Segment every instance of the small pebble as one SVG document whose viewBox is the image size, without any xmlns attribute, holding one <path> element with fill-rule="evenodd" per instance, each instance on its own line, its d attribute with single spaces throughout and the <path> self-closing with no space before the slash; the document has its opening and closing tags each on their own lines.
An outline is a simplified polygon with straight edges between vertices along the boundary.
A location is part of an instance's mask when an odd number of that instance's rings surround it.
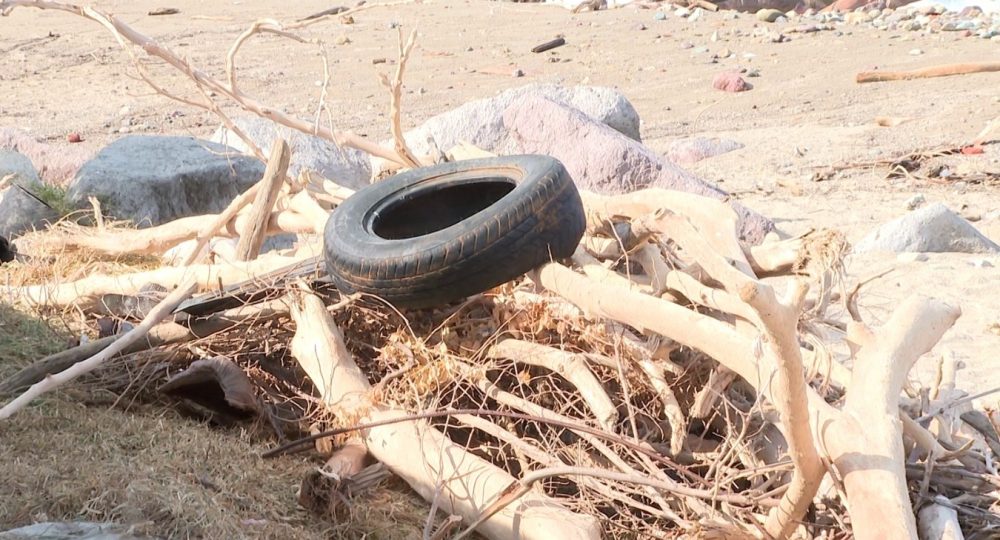
<svg viewBox="0 0 1000 540">
<path fill-rule="evenodd" d="M 763 22 L 767 22 L 772 23 L 777 22 L 779 18 L 784 18 L 784 14 L 780 11 L 776 9 L 765 8 L 757 11 L 756 14 L 757 19 Z"/>
<path fill-rule="evenodd" d="M 696 8 L 688 18 L 689 22 L 694 22 L 700 19 L 704 10 L 700 8 Z"/>
<path fill-rule="evenodd" d="M 75 132 L 68 134 L 67 139 L 69 143 L 79 143 L 83 141 L 82 136 L 78 133 Z"/>
<path fill-rule="evenodd" d="M 711 35 L 710 40 L 712 42 L 718 42 L 719 40 L 719 36 L 718 31 L 714 31 Z"/>
<path fill-rule="evenodd" d="M 687 17 L 691 14 L 691 10 L 687 8 L 681 7 L 674 11 L 674 15 L 678 17 L 683 17 L 681 18 Z"/>
<path fill-rule="evenodd" d="M 750 68 L 745 73 L 747 77 L 755 78 L 760 76 L 760 72 L 759 69 L 755 68 Z"/>
<path fill-rule="evenodd" d="M 343 45 L 351 43 L 351 41 L 349 37 L 345 35 L 340 35 L 334 42 L 338 45 Z"/>
<path fill-rule="evenodd" d="M 995 267 L 993 263 L 986 259 L 973 259 L 975 260 L 969 261 L 971 265 L 977 268 L 990 268 Z"/>
<path fill-rule="evenodd" d="M 917 194 L 907 200 L 905 204 L 908 210 L 914 210 L 919 207 L 926 203 L 926 197 L 922 194 Z"/>
<path fill-rule="evenodd" d="M 918 56 L 924 54 L 924 53 L 925 52 L 918 48 L 916 48 L 909 51 L 909 54 L 913 56 Z"/>
<path fill-rule="evenodd" d="M 902 262 L 926 262 L 929 258 L 927 254 L 920 252 L 905 252 L 897 254 L 897 261 Z"/>
<path fill-rule="evenodd" d="M 657 11 L 654 15 L 654 20 L 659 21 L 661 21 L 666 20 L 667 16 L 666 13 L 665 13 L 661 11 Z"/>
<path fill-rule="evenodd" d="M 684 42 L 680 44 L 681 49 L 690 49 L 694 48 L 694 44 L 690 42 Z"/>
</svg>

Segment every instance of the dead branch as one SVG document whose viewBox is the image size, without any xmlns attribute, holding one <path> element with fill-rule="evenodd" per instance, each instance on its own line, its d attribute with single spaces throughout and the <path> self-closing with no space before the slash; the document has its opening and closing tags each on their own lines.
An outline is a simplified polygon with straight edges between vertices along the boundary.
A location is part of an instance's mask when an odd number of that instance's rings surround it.
<svg viewBox="0 0 1000 540">
<path fill-rule="evenodd" d="M 168 289 L 176 288 L 187 279 L 194 279 L 198 290 L 205 290 L 247 281 L 270 271 L 301 262 L 309 258 L 307 254 L 290 257 L 268 254 L 253 261 L 212 265 L 196 265 L 178 268 L 167 267 L 146 271 L 112 276 L 104 275 L 94 275 L 71 282 L 49 285 L 36 285 L 9 289 L 8 293 L 12 299 L 31 305 L 52 307 L 76 306 L 84 310 L 91 310 L 97 307 L 101 296 L 107 294 L 136 295 L 146 284 L 156 284 Z"/>
<path fill-rule="evenodd" d="M 467 522 L 474 522 L 483 506 L 503 493 L 514 481 L 513 477 L 455 444 L 424 421 L 411 421 L 395 425 L 368 429 L 362 433 L 366 445 L 375 457 L 402 478 L 428 501 L 434 500 L 442 492 L 438 503 L 445 512 L 462 516 Z M 346 349 L 342 336 L 319 298 L 310 293 L 304 293 L 292 313 L 298 327 L 292 346 L 293 353 L 320 389 L 324 401 L 342 419 L 358 417 L 375 420 L 400 416 L 403 412 L 370 402 L 370 384 Z M 506 509 L 477 526 L 477 531 L 492 539 L 521 538 L 600 538 L 600 529 L 595 519 L 570 512 L 543 494 L 533 494 L 516 507 Z"/>
<path fill-rule="evenodd" d="M 580 356 L 542 345 L 514 339 L 506 339 L 491 347 L 486 356 L 494 358 L 505 357 L 520 362 L 543 367 L 564 377 L 576 387 L 584 401 L 587 402 L 601 426 L 612 432 L 618 419 L 618 412 L 607 393 L 588 367 L 586 361 Z"/>
<path fill-rule="evenodd" d="M 133 343 L 144 337 L 153 327 L 165 318 L 196 289 L 196 282 L 189 278 L 155 307 L 144 319 L 141 323 L 96 355 L 61 372 L 50 376 L 35 384 L 19 396 L 0 409 L 0 420 L 6 419 L 23 408 L 36 398 L 74 379 L 99 367 L 108 359 L 116 355 Z"/>
<path fill-rule="evenodd" d="M 389 90 L 391 99 L 390 107 L 391 117 L 391 130 L 394 141 L 396 153 L 400 156 L 407 167 L 414 168 L 421 167 L 420 163 L 406 144 L 401 125 L 401 117 L 402 83 L 404 70 L 415 42 L 417 32 L 414 28 L 404 46 L 402 28 L 398 27 L 398 59 L 394 79 L 390 82 L 384 74 L 380 74 L 381 83 Z"/>
<path fill-rule="evenodd" d="M 243 261 L 251 260 L 257 257 L 263 244 L 273 208 L 284 182 L 290 159 L 290 152 L 287 142 L 280 138 L 273 145 L 261 183 L 262 187 L 258 189 L 249 214 L 247 225 L 241 229 L 240 237 L 236 250 L 236 260 Z M 235 79 L 230 84 L 235 85 Z M 235 78 L 235 74 L 230 75 Z"/>
<path fill-rule="evenodd" d="M 187 324 L 164 322 L 152 327 L 147 335 L 120 350 L 119 355 L 126 355 L 159 347 L 183 343 L 201 339 L 251 321 L 261 321 L 288 314 L 287 302 L 280 299 L 253 305 L 247 305 L 223 311 Z M 50 355 L 23 368 L 0 383 L 0 394 L 20 391 L 42 380 L 47 376 L 61 372 L 103 351 L 117 341 L 122 336 L 110 336 L 82 344 L 64 351 Z"/>
<path fill-rule="evenodd" d="M 968 74 L 1000 71 L 1000 62 L 984 62 L 980 63 L 970 63 L 948 64 L 907 71 L 869 71 L 859 72 L 856 76 L 856 83 L 863 83 L 907 80 L 950 76 Z"/>
<path fill-rule="evenodd" d="M 914 297 L 900 305 L 881 331 L 876 332 L 873 342 L 861 348 L 857 356 L 843 414 L 825 443 L 835 466 L 843 478 L 854 529 L 859 538 L 887 538 L 905 534 L 909 537 L 916 537 L 916 523 L 910 504 L 905 478 L 901 423 L 899 415 L 899 396 L 907 374 L 919 356 L 929 351 L 962 313 L 959 309 L 932 299 Z"/>
</svg>

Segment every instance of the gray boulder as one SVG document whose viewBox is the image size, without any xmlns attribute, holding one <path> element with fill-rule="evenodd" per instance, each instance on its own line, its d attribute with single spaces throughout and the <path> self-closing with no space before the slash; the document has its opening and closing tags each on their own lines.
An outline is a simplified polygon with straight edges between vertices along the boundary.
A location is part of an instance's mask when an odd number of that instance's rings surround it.
<svg viewBox="0 0 1000 540">
<path fill-rule="evenodd" d="M 982 234 L 967 221 L 950 210 L 943 203 L 936 203 L 916 210 L 883 225 L 870 233 L 856 245 L 854 251 L 859 252 L 885 251 L 896 252 L 952 252 L 975 253 L 1000 253 L 1000 246 Z"/>
<path fill-rule="evenodd" d="M 0 149 L 0 180 L 12 175 L 9 181 L 23 185 L 30 184 L 36 184 L 40 183 L 40 178 L 31 160 L 27 157 L 15 151 Z"/>
<path fill-rule="evenodd" d="M 432 137 L 441 151 L 446 151 L 460 142 L 465 141 L 488 151 L 500 154 L 509 154 L 515 144 L 504 124 L 503 112 L 514 103 L 526 98 L 543 97 L 579 110 L 587 116 L 636 141 L 640 140 L 640 122 L 638 114 L 627 98 L 620 92 L 614 89 L 601 87 L 579 86 L 568 87 L 536 84 L 512 89 L 501 93 L 494 97 L 471 101 L 457 108 L 430 118 L 420 126 L 403 134 L 408 145 L 417 155 L 427 155 L 432 151 L 427 138 Z"/>
<path fill-rule="evenodd" d="M 296 176 L 303 170 L 311 170 L 319 175 L 336 183 L 356 190 L 370 183 L 371 173 L 371 163 L 367 154 L 353 148 L 339 147 L 333 143 L 321 138 L 303 133 L 259 117 L 241 117 L 233 120 L 236 126 L 246 134 L 265 154 L 269 154 L 273 141 L 280 137 L 287 141 L 292 152 L 289 168 L 290 175 Z M 250 150 L 239 136 L 223 126 L 217 129 L 211 138 L 213 142 L 224 144 L 244 153 L 250 154 Z"/>
<path fill-rule="evenodd" d="M 128 219 L 140 227 L 153 226 L 182 217 L 220 212 L 237 196 L 258 182 L 263 176 L 264 164 L 223 145 L 187 137 L 145 136 L 128 136 L 109 145 L 79 169 L 69 191 L 70 200 L 77 205 L 85 204 L 89 196 L 95 196 L 103 203 L 105 212 L 119 219 Z"/>
<path fill-rule="evenodd" d="M 58 215 L 55 211 L 37 197 L 37 188 L 41 185 L 38 174 L 28 158 L 16 152 L 0 150 L 0 179 L 7 178 L 9 183 L 7 188 L 0 192 L 0 237 L 12 238 L 32 229 L 43 227 L 46 223 L 57 219 Z"/>
<path fill-rule="evenodd" d="M 512 153 L 534 153 L 552 156 L 562 162 L 579 187 L 603 194 L 619 194 L 652 187 L 683 191 L 722 200 L 728 199 L 729 195 L 717 187 L 700 179 L 659 155 L 644 145 L 627 137 L 603 124 L 593 121 L 580 111 L 538 96 L 520 100 L 503 113 L 504 124 L 515 144 Z M 749 243 L 758 243 L 775 227 L 771 221 L 733 200 L 731 205 L 739 217 L 740 237 Z"/>
</svg>

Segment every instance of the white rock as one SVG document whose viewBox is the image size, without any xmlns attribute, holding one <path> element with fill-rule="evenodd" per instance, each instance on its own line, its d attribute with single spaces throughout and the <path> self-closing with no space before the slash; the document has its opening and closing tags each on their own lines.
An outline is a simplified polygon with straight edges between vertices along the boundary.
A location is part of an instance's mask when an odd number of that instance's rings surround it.
<svg viewBox="0 0 1000 540">
<path fill-rule="evenodd" d="M 906 202 L 906 208 L 909 210 L 914 210 L 923 205 L 926 201 L 926 197 L 922 194 L 917 194 L 910 198 Z"/>
<path fill-rule="evenodd" d="M 888 251 L 893 252 L 954 252 L 977 253 L 1000 253 L 1000 246 L 986 237 L 968 222 L 950 210 L 943 203 L 935 203 L 910 213 L 883 225 L 869 234 L 856 245 L 854 252 Z"/>
</svg>

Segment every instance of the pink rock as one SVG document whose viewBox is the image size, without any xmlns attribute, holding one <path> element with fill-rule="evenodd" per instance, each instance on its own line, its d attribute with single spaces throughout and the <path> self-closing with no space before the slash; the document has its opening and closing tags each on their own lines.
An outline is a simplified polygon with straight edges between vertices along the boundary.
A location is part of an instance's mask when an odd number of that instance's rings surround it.
<svg viewBox="0 0 1000 540">
<path fill-rule="evenodd" d="M 512 137 L 515 152 L 549 155 L 561 161 L 580 188 L 604 194 L 618 194 L 653 187 L 689 192 L 722 200 L 729 199 L 729 195 L 715 186 L 698 178 L 640 143 L 627 137 L 607 126 L 591 119 L 580 111 L 539 96 L 530 96 L 516 101 L 504 111 L 503 120 Z M 775 227 L 770 220 L 734 201 L 729 202 L 740 217 L 740 237 L 748 243 L 758 243 Z"/>
<path fill-rule="evenodd" d="M 78 169 L 97 152 L 87 144 L 69 144 L 53 145 L 39 140 L 26 132 L 11 128 L 0 128 L 0 149 L 13 150 L 23 154 L 31 160 L 44 183 L 56 185 L 65 185 L 72 179 Z"/>
<path fill-rule="evenodd" d="M 726 139 L 716 138 L 694 137 L 672 141 L 665 155 L 669 160 L 681 165 L 688 165 L 712 157 L 743 148 L 745 146 L 738 142 Z"/>
<path fill-rule="evenodd" d="M 716 89 L 729 92 L 740 92 L 747 91 L 753 88 L 751 84 L 747 82 L 736 72 L 724 72 L 718 74 L 713 81 L 713 87 Z"/>
</svg>

